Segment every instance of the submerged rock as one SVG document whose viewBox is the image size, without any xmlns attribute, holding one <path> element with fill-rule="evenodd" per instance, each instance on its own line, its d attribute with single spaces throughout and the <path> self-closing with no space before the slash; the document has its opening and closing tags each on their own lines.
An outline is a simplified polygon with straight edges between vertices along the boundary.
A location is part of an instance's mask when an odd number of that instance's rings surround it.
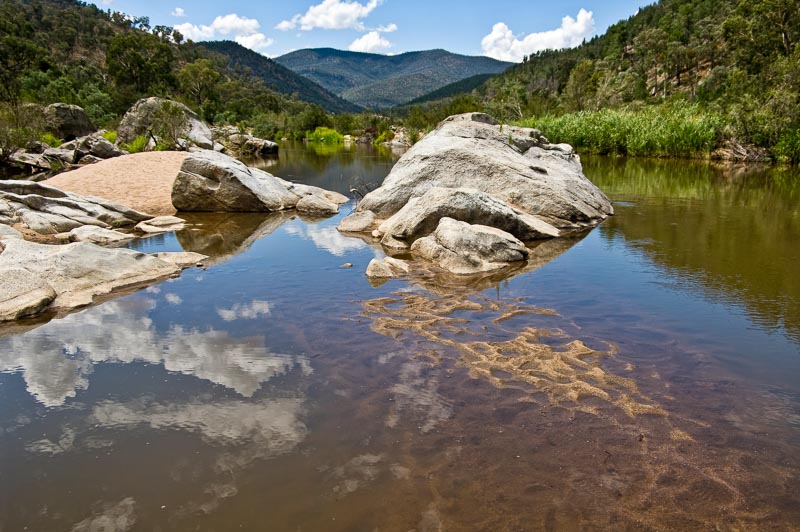
<svg viewBox="0 0 800 532">
<path fill-rule="evenodd" d="M 372 259 L 367 267 L 366 274 L 369 279 L 390 279 L 409 272 L 410 268 L 408 264 L 404 261 L 389 257 L 384 257 L 382 260 Z"/>
<path fill-rule="evenodd" d="M 14 238 L 3 238 L 0 256 L 0 322 L 37 314 L 45 310 L 57 311 L 75 308 L 90 304 L 99 296 L 153 282 L 178 275 L 182 268 L 172 263 L 138 251 L 116 248 L 111 249 L 84 242 L 61 245 L 45 245 Z"/>
</svg>

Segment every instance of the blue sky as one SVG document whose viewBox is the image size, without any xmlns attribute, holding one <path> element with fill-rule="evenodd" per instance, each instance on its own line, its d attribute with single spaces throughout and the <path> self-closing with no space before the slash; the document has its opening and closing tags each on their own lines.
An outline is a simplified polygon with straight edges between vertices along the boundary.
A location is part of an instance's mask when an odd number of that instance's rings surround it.
<svg viewBox="0 0 800 532">
<path fill-rule="evenodd" d="M 580 43 L 582 39 L 604 32 L 608 26 L 635 13 L 640 6 L 650 4 L 653 0 L 568 1 L 516 0 L 465 1 L 445 0 L 292 0 L 262 2 L 248 0 L 208 1 L 164 0 L 95 0 L 96 5 L 136 16 L 149 16 L 152 24 L 175 26 L 194 41 L 231 39 L 268 56 L 277 56 L 296 49 L 326 47 L 387 54 L 438 48 L 469 55 L 485 55 L 517 62 L 522 56 L 541 49 L 570 47 Z"/>
</svg>

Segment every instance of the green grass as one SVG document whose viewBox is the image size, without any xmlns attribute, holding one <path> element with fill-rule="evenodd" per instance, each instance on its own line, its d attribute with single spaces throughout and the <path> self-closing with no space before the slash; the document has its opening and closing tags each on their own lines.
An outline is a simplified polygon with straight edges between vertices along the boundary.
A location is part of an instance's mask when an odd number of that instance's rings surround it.
<svg viewBox="0 0 800 532">
<path fill-rule="evenodd" d="M 634 110 L 606 109 L 524 120 L 517 124 L 529 127 L 537 127 L 553 143 L 568 143 L 587 153 L 679 158 L 707 158 L 720 142 L 725 122 L 721 116 L 701 109 L 697 106 L 678 102 Z"/>
<path fill-rule="evenodd" d="M 56 137 L 51 133 L 48 132 L 43 134 L 39 140 L 44 143 L 51 147 L 56 148 L 60 146 L 64 141 Z"/>
<path fill-rule="evenodd" d="M 344 138 L 343 135 L 333 129 L 325 127 L 318 127 L 312 132 L 307 132 L 306 137 L 307 141 L 328 144 L 338 144 L 343 143 Z"/>
<path fill-rule="evenodd" d="M 147 137 L 143 136 L 138 136 L 123 148 L 128 152 L 133 153 L 138 153 L 146 151 L 148 143 Z"/>
<path fill-rule="evenodd" d="M 117 132 L 113 130 L 111 131 L 106 131 L 106 132 L 102 134 L 102 137 L 112 143 L 116 143 L 117 139 Z"/>
</svg>

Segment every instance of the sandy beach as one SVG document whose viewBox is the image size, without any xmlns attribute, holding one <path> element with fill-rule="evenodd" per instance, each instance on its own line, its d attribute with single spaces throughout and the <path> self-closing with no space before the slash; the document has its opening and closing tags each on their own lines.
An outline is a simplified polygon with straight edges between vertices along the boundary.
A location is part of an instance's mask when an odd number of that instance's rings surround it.
<svg viewBox="0 0 800 532">
<path fill-rule="evenodd" d="M 143 152 L 110 159 L 55 176 L 43 183 L 63 190 L 85 195 L 100 197 L 120 203 L 142 212 L 154 215 L 174 214 L 176 210 L 171 203 L 172 186 L 184 160 L 188 156 L 188 152 Z"/>
</svg>

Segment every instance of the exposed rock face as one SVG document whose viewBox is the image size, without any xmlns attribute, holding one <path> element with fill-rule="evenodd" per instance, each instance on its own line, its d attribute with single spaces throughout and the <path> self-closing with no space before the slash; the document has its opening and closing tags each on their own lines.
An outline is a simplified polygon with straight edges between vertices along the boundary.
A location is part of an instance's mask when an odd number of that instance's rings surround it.
<svg viewBox="0 0 800 532">
<path fill-rule="evenodd" d="M 212 129 L 215 139 L 223 145 L 228 152 L 241 156 L 254 156 L 261 157 L 278 153 L 280 147 L 277 143 L 264 139 L 256 137 L 249 133 L 241 131 L 237 128 L 230 126 L 226 126 Z"/>
<path fill-rule="evenodd" d="M 135 229 L 141 233 L 155 234 L 182 230 L 185 226 L 185 220 L 174 216 L 159 216 L 139 223 L 136 225 Z"/>
<path fill-rule="evenodd" d="M 476 244 L 492 235 L 504 242 L 504 249 L 521 253 L 516 242 L 559 237 L 596 225 L 614 212 L 607 197 L 583 175 L 580 160 L 568 144 L 552 145 L 535 129 L 502 126 L 486 114 L 469 113 L 450 117 L 403 155 L 381 187 L 363 197 L 354 214 L 342 221 L 340 231 L 371 232 L 387 248 L 406 250 L 417 241 L 437 231 L 436 235 L 416 246 L 417 253 L 452 271 L 466 272 L 486 271 L 507 260 L 498 258 L 490 248 Z M 486 226 L 478 229 L 459 226 L 466 232 L 464 238 L 452 238 L 454 225 L 449 221 L 438 231 L 442 218 Z M 508 234 L 499 235 L 487 228 L 494 228 Z"/>
<path fill-rule="evenodd" d="M 458 188 L 458 189 L 434 187 L 430 189 L 421 196 L 410 200 L 405 206 L 378 227 L 378 233 L 384 238 L 383 243 L 391 247 L 406 247 L 416 239 L 429 234 L 436 229 L 441 219 L 446 217 L 472 223 L 480 223 L 504 230 L 526 241 L 559 236 L 559 230 L 547 223 L 528 214 L 517 211 L 495 197 L 475 189 Z"/>
<path fill-rule="evenodd" d="M 69 233 L 71 242 L 88 242 L 100 245 L 117 245 L 125 243 L 136 238 L 132 235 L 113 230 L 95 226 L 85 225 L 71 230 Z"/>
<path fill-rule="evenodd" d="M 204 150 L 192 154 L 185 159 L 173 186 L 172 203 L 178 211 L 211 212 L 270 212 L 295 208 L 302 199 L 308 210 L 325 208 L 330 213 L 338 212 L 338 205 L 348 200 L 345 196 L 318 188 L 290 183 L 261 170 L 248 167 L 236 159 L 220 153 Z M 313 200 L 306 199 L 310 196 L 317 198 Z"/>
<path fill-rule="evenodd" d="M 130 226 L 153 217 L 110 201 L 93 197 L 87 197 L 67 192 L 39 183 L 11 180 L 13 181 L 0 181 L 0 223 L 9 225 L 18 224 L 25 228 L 42 235 L 53 235 L 70 231 L 76 228 L 86 225 L 109 228 Z"/>
<path fill-rule="evenodd" d="M 85 136 L 79 137 L 64 143 L 56 149 L 41 142 L 31 142 L 24 151 L 20 150 L 11 155 L 8 159 L 19 165 L 28 167 L 33 171 L 46 171 L 52 174 L 71 169 L 75 165 L 81 166 L 120 156 L 128 153 L 120 149 L 103 137 L 99 131 Z"/>
<path fill-rule="evenodd" d="M 44 114 L 48 129 L 57 137 L 61 139 L 68 140 L 87 135 L 97 130 L 92 123 L 85 111 L 81 107 L 74 105 L 62 103 L 55 103 L 45 107 Z"/>
<path fill-rule="evenodd" d="M 308 195 L 303 197 L 297 202 L 296 206 L 297 212 L 305 213 L 313 215 L 330 216 L 337 214 L 339 210 L 339 206 L 335 203 L 329 201 L 321 196 L 313 195 Z"/>
<path fill-rule="evenodd" d="M 391 257 L 384 257 L 382 260 L 372 259 L 368 265 L 366 272 L 367 277 L 371 279 L 390 279 L 409 272 L 410 269 L 408 263 Z"/>
<path fill-rule="evenodd" d="M 482 225 L 473 225 L 448 218 L 442 218 L 436 230 L 431 235 L 415 241 L 411 248 L 413 253 L 433 262 L 442 268 L 454 274 L 465 275 L 492 271 L 506 267 L 512 262 L 523 261 L 530 255 L 524 244 L 512 235 L 499 229 Z"/>
<path fill-rule="evenodd" d="M 167 261 L 134 250 L 104 248 L 88 243 L 75 243 L 63 245 L 45 245 L 12 238 L 5 238 L 1 241 L 4 248 L 0 254 L 0 321 L 6 321 L 36 314 L 45 310 L 63 310 L 89 305 L 98 296 L 167 278 L 179 274 L 181 267 Z"/>
<path fill-rule="evenodd" d="M 574 229 L 595 225 L 614 212 L 609 199 L 583 175 L 580 161 L 568 146 L 554 146 L 547 143 L 537 130 L 498 125 L 491 117 L 476 112 L 448 118 L 422 140 L 416 144 L 399 160 L 381 187 L 367 195 L 359 204 L 358 211 L 372 211 L 380 219 L 386 219 L 401 209 L 411 198 L 420 196 L 433 186 L 451 188 L 474 188 L 493 196 L 520 211 L 536 216 L 560 229 Z"/>
<path fill-rule="evenodd" d="M 128 144 L 138 136 L 146 135 L 155 128 L 157 115 L 163 106 L 168 103 L 178 107 L 182 112 L 186 120 L 187 126 L 182 136 L 189 144 L 205 149 L 222 149 L 221 145 L 214 143 L 212 133 L 208 126 L 190 109 L 183 104 L 158 97 L 150 97 L 138 101 L 126 113 L 123 117 L 118 128 L 118 143 Z"/>
</svg>

